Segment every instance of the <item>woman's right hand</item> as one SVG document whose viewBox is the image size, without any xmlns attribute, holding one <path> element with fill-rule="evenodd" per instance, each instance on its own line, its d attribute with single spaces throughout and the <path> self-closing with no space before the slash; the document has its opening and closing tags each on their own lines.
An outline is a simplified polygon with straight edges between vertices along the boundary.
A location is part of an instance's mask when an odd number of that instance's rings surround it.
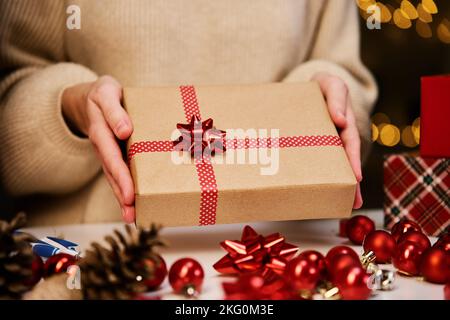
<svg viewBox="0 0 450 320">
<path fill-rule="evenodd" d="M 117 80 L 109 76 L 102 76 L 96 82 L 82 83 L 65 89 L 62 95 L 62 111 L 65 119 L 72 131 L 78 134 L 89 138 L 102 164 L 103 170 L 121 207 L 123 219 L 127 223 L 133 223 L 135 219 L 134 196 L 134 187 L 130 172 L 122 156 L 117 140 L 125 140 L 129 138 L 133 130 L 131 120 L 121 104 L 122 96 L 122 87 Z"/>
</svg>

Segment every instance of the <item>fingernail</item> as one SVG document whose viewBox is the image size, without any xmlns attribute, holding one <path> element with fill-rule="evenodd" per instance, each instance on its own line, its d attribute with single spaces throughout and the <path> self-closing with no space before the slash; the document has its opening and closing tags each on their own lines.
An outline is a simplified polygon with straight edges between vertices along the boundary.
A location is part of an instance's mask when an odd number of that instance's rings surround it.
<svg viewBox="0 0 450 320">
<path fill-rule="evenodd" d="M 119 135 L 125 134 L 125 132 L 128 128 L 128 127 L 127 123 L 123 120 L 121 120 L 116 127 L 116 134 Z"/>
<path fill-rule="evenodd" d="M 122 206 L 121 211 L 123 220 L 125 220 L 126 214 L 125 210 Z"/>
</svg>

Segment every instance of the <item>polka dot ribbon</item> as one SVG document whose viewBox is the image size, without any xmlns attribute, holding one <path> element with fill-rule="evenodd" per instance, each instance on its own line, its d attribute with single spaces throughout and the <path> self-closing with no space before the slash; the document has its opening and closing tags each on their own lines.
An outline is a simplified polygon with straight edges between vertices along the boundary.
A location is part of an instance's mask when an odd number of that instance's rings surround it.
<svg viewBox="0 0 450 320">
<path fill-rule="evenodd" d="M 270 138 L 225 139 L 226 150 L 233 149 L 274 148 L 308 147 L 315 146 L 342 146 L 342 142 L 339 136 L 331 135 L 313 135 L 309 136 L 293 136 Z M 218 189 L 213 167 L 209 157 L 202 155 L 194 157 L 194 161 L 201 190 L 199 225 L 211 225 L 215 224 L 218 199 Z M 173 141 L 167 140 L 162 140 L 158 141 L 141 141 L 132 144 L 128 151 L 128 159 L 130 162 L 136 154 L 152 152 L 169 152 L 173 151 Z M 201 120 L 199 107 L 194 86 L 180 86 L 180 91 L 186 120 L 188 123 L 194 114 Z"/>
</svg>

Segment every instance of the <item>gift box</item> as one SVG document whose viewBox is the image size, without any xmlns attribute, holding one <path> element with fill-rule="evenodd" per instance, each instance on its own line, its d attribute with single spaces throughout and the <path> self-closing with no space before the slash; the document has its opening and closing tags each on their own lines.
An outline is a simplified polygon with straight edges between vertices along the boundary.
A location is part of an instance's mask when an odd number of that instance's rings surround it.
<svg viewBox="0 0 450 320">
<path fill-rule="evenodd" d="M 450 76 L 430 76 L 421 78 L 421 112 L 420 135 L 420 154 L 424 157 L 445 157 L 450 158 Z"/>
<path fill-rule="evenodd" d="M 384 190 L 385 198 L 384 202 L 385 220 L 385 225 L 389 230 L 392 226 L 403 218 L 412 220 L 418 223 L 426 234 L 433 236 L 439 236 L 449 231 L 450 221 L 450 177 L 449 173 L 450 169 L 450 159 L 442 158 L 425 158 L 410 154 L 396 154 L 385 156 L 384 165 Z"/>
<path fill-rule="evenodd" d="M 195 86 L 132 88 L 124 88 L 124 104 L 133 122 L 134 130 L 128 142 L 128 159 L 135 186 L 135 203 L 137 225 L 145 225 L 154 222 L 167 226 L 202 225 L 244 222 L 348 217 L 351 212 L 355 191 L 356 181 L 318 85 L 312 82 L 305 83 L 244 85 L 234 86 Z"/>
</svg>

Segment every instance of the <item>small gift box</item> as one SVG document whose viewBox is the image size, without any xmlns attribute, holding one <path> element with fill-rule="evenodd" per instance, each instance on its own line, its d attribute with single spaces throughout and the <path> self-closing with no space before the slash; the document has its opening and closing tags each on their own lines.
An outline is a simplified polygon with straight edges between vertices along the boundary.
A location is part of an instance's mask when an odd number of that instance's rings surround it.
<svg viewBox="0 0 450 320">
<path fill-rule="evenodd" d="M 450 159 L 442 158 L 425 158 L 408 154 L 393 154 L 385 157 L 384 166 L 384 187 L 385 199 L 384 203 L 385 219 L 385 226 L 390 229 L 396 223 L 403 218 L 407 218 L 416 222 L 420 225 L 425 233 L 431 236 L 439 236 L 448 231 L 450 224 L 450 196 L 449 192 L 450 188 Z"/>
<path fill-rule="evenodd" d="M 289 220 L 345 217 L 350 215 L 354 198 L 356 182 L 341 142 L 330 116 L 318 85 L 312 82 L 303 83 L 226 86 L 196 86 L 133 88 L 124 88 L 124 103 L 134 125 L 134 131 L 128 143 L 128 157 L 136 193 L 136 217 L 138 225 L 147 225 L 153 221 L 167 226 L 202 225 L 272 220 Z"/>
<path fill-rule="evenodd" d="M 422 77 L 421 82 L 421 106 L 420 141 L 420 154 L 424 157 L 445 157 L 450 158 L 450 75 L 446 76 L 436 76 Z"/>
</svg>

